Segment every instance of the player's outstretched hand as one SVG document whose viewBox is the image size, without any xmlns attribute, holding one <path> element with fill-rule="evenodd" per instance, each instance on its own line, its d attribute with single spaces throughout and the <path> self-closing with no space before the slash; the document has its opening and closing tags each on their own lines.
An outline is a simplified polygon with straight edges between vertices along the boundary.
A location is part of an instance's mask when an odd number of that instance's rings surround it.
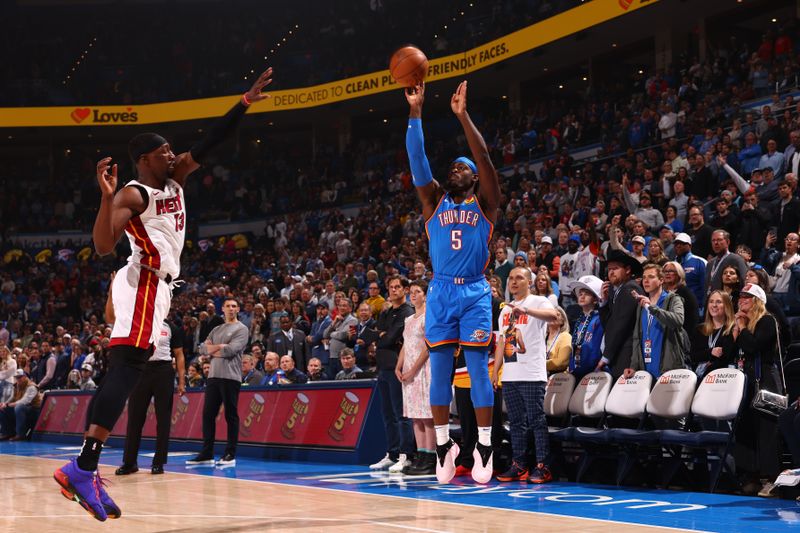
<svg viewBox="0 0 800 533">
<path fill-rule="evenodd" d="M 267 86 L 272 83 L 272 77 L 273 70 L 271 66 L 262 73 L 247 92 L 246 95 L 247 100 L 252 103 L 261 101 L 271 96 L 267 93 L 262 93 L 262 90 Z"/>
<path fill-rule="evenodd" d="M 455 115 L 459 116 L 465 114 L 467 110 L 467 81 L 463 80 L 459 85 L 451 98 L 451 108 Z"/>
<path fill-rule="evenodd" d="M 118 166 L 117 164 L 111 165 L 112 157 L 105 157 L 97 163 L 97 178 L 102 195 L 107 196 L 112 196 L 115 194 L 117 187 L 117 176 Z M 110 167 L 111 173 L 108 172 Z"/>
<path fill-rule="evenodd" d="M 407 101 L 412 108 L 416 108 L 421 109 L 424 100 L 425 86 L 424 82 L 421 82 L 413 87 L 407 87 L 404 92 L 406 97 Z"/>
</svg>

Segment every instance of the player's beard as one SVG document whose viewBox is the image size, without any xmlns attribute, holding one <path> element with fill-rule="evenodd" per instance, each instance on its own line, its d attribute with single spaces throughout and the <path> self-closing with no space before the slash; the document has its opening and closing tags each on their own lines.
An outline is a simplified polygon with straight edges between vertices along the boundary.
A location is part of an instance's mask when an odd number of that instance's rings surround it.
<svg viewBox="0 0 800 533">
<path fill-rule="evenodd" d="M 448 179 L 443 186 L 444 190 L 451 195 L 457 195 L 461 194 L 465 195 L 469 194 L 472 190 L 473 186 L 473 182 L 471 182 L 465 186 L 461 186 L 448 178 Z"/>
</svg>

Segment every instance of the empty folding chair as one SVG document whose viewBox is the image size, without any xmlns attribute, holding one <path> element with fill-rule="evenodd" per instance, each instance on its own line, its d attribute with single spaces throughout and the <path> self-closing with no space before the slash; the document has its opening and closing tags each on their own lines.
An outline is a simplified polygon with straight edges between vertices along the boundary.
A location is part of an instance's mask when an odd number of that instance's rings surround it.
<svg viewBox="0 0 800 533">
<path fill-rule="evenodd" d="M 603 428 L 593 427 L 576 427 L 570 439 L 584 446 L 584 452 L 579 465 L 576 481 L 580 481 L 583 475 L 595 459 L 602 457 L 610 459 L 617 459 L 619 454 L 616 447 L 609 448 L 612 438 L 614 428 L 625 427 L 640 429 L 645 417 L 645 408 L 649 398 L 653 379 L 651 374 L 645 371 L 637 371 L 632 377 L 628 378 L 621 376 L 614 385 L 609 394 L 605 406 L 606 415 Z M 619 461 L 620 470 L 625 461 Z"/>
<path fill-rule="evenodd" d="M 575 388 L 575 379 L 574 375 L 565 372 L 553 374 L 548 381 L 544 398 L 544 411 L 549 423 L 552 422 L 558 427 L 550 427 L 551 432 L 563 428 L 566 424 L 568 420 L 569 409 L 568 411 L 569 402 Z"/>
<path fill-rule="evenodd" d="M 569 402 L 575 388 L 575 376 L 569 373 L 557 373 L 550 376 L 546 388 L 544 400 L 544 410 L 548 425 L 549 434 L 562 430 L 568 425 L 569 417 Z M 563 452 L 560 442 L 554 441 L 551 445 L 549 464 L 553 473 L 557 473 L 563 466 Z"/>
<path fill-rule="evenodd" d="M 605 404 L 611 389 L 612 380 L 611 375 L 605 372 L 594 372 L 584 376 L 576 386 L 570 398 L 568 406 L 569 413 L 572 415 L 570 427 L 555 431 L 550 435 L 554 439 L 560 441 L 571 441 L 575 428 L 579 426 L 591 426 L 598 427 L 602 422 L 605 412 Z"/>
<path fill-rule="evenodd" d="M 715 463 L 710 473 L 709 486 L 710 493 L 715 491 L 723 469 L 736 480 L 734 473 L 726 461 L 734 443 L 734 437 L 736 426 L 743 405 L 746 377 L 739 369 L 717 369 L 710 373 L 703 379 L 694 396 L 691 408 L 693 419 L 693 425 L 703 428 L 714 427 L 714 430 L 703 429 L 696 431 L 664 430 L 660 436 L 661 445 L 679 448 L 689 448 L 702 453 L 699 460 L 693 455 L 677 452 L 672 464 L 679 464 L 689 462 L 708 464 L 708 459 L 715 459 Z M 677 469 L 673 467 L 668 470 L 672 477 Z"/>
<path fill-rule="evenodd" d="M 621 445 L 626 458 L 621 462 L 616 483 L 620 485 L 636 462 L 642 459 L 661 459 L 660 437 L 662 430 L 677 427 L 689 414 L 698 376 L 692 370 L 678 369 L 666 372 L 659 377 L 648 398 L 646 406 L 646 417 L 640 429 L 630 429 L 622 428 L 609 430 L 609 441 Z M 647 454 L 647 447 L 656 447 L 651 453 Z"/>
</svg>

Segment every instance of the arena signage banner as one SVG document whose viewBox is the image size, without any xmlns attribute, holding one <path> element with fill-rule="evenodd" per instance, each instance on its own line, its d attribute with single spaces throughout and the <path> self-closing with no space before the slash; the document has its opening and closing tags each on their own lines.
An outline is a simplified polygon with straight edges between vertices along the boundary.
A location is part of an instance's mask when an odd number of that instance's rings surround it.
<svg viewBox="0 0 800 533">
<path fill-rule="evenodd" d="M 342 388 L 326 388 L 323 382 L 318 386 L 298 388 L 242 389 L 238 404 L 240 423 L 239 441 L 244 443 L 353 449 L 357 446 L 373 391 L 372 384 Z M 51 434 L 82 434 L 91 394 L 58 392 L 46 397 L 34 431 Z M 175 439 L 202 440 L 202 416 L 204 397 L 203 391 L 189 391 L 183 396 L 174 395 L 170 436 Z M 142 434 L 146 438 L 156 437 L 156 421 L 154 404 L 150 403 Z M 124 437 L 127 429 L 128 405 L 112 431 L 112 436 Z M 216 419 L 216 439 L 223 442 L 226 438 L 226 424 L 222 407 Z"/>
<path fill-rule="evenodd" d="M 465 75 L 594 26 L 653 4 L 660 0 L 594 0 L 465 52 L 430 60 L 427 81 L 436 81 Z M 0 108 L 0 127 L 100 126 L 141 125 L 202 119 L 219 116 L 225 113 L 239 96 L 220 97 L 155 104 L 125 106 L 101 106 Z M 309 108 L 393 90 L 398 87 L 387 70 L 310 87 L 271 91 L 271 98 L 257 104 L 253 112 L 258 113 Z"/>
</svg>

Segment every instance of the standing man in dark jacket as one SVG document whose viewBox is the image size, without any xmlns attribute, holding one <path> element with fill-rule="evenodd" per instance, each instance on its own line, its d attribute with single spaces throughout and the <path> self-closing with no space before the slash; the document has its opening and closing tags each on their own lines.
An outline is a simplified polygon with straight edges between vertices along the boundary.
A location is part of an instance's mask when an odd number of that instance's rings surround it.
<svg viewBox="0 0 800 533">
<path fill-rule="evenodd" d="M 218 326 L 224 323 L 224 321 L 222 317 L 216 314 L 216 307 L 213 300 L 208 300 L 206 304 L 206 311 L 208 315 L 207 319 L 203 320 L 200 325 L 199 340 L 200 344 L 204 342 L 212 330 Z"/>
<path fill-rule="evenodd" d="M 791 184 L 794 179 L 793 175 L 789 174 L 778 186 L 778 192 L 779 198 L 774 205 L 773 214 L 773 226 L 777 227 L 777 242 L 784 243 L 787 233 L 797 232 L 800 225 L 800 199 L 794 198 Z"/>
<path fill-rule="evenodd" d="M 368 348 L 369 344 L 375 340 L 375 326 L 376 322 L 372 317 L 372 313 L 370 305 L 366 302 L 361 302 L 357 310 L 358 321 L 355 332 L 355 345 L 354 350 L 356 358 L 356 364 L 362 368 L 369 368 Z"/>
<path fill-rule="evenodd" d="M 702 208 L 696 205 L 689 207 L 688 214 L 688 224 L 685 228 L 685 232 L 692 238 L 692 250 L 695 255 L 707 260 L 712 253 L 711 242 L 711 235 L 714 229 L 705 223 Z"/>
<path fill-rule="evenodd" d="M 406 296 L 409 286 L 408 280 L 398 275 L 386 277 L 386 283 L 391 307 L 380 314 L 376 324 L 378 333 L 376 357 L 378 374 L 378 391 L 380 395 L 384 422 L 388 446 L 387 455 L 380 461 L 370 466 L 371 469 L 381 470 L 386 469 L 403 459 L 407 459 L 416 450 L 411 421 L 403 415 L 402 386 L 395 373 L 395 369 L 402 343 L 405 319 L 415 313 L 414 309 L 406 301 Z"/>
<path fill-rule="evenodd" d="M 50 350 L 50 344 L 46 341 L 41 342 L 41 356 L 32 377 L 39 390 L 43 391 L 55 388 L 55 379 L 57 364 L 57 356 Z M 70 370 L 67 367 L 67 372 Z"/>
<path fill-rule="evenodd" d="M 319 359 L 323 366 L 327 366 L 329 359 L 329 350 L 328 341 L 324 339 L 324 333 L 332 321 L 329 315 L 329 307 L 324 303 L 318 303 L 316 306 L 316 319 L 312 324 L 310 334 L 306 337 L 306 341 L 311 350 L 311 357 Z"/>
<path fill-rule="evenodd" d="M 632 351 L 632 334 L 638 315 L 638 304 L 631 292 L 645 293 L 635 280 L 642 275 L 642 265 L 632 256 L 618 250 L 610 250 L 607 261 L 608 280 L 603 283 L 601 290 L 601 306 L 599 312 L 604 331 L 604 344 L 603 355 L 596 370 L 608 369 L 616 381 L 629 364 Z"/>
<path fill-rule="evenodd" d="M 293 328 L 292 319 L 288 316 L 282 316 L 280 319 L 280 331 L 269 336 L 267 346 L 267 350 L 276 352 L 281 357 L 288 355 L 294 359 L 296 367 L 305 368 L 311 356 L 305 333 L 301 329 Z"/>
<path fill-rule="evenodd" d="M 760 203 L 759 197 L 754 190 L 748 190 L 744 195 L 744 200 L 741 207 L 740 214 L 740 228 L 737 237 L 737 243 L 749 246 L 752 252 L 752 258 L 759 258 L 763 248 L 766 235 L 771 221 L 772 215 L 768 204 L 764 203 Z"/>
</svg>

